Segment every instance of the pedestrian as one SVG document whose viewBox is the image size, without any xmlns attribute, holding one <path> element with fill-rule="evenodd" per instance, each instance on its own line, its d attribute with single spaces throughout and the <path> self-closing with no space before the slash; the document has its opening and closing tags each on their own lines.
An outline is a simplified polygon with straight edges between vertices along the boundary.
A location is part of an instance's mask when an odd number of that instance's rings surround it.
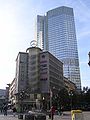
<svg viewBox="0 0 90 120">
<path fill-rule="evenodd" d="M 58 115 L 61 115 L 61 109 L 59 105 L 58 110 Z"/>
<path fill-rule="evenodd" d="M 61 107 L 61 114 L 63 117 L 63 111 L 64 107 L 62 105 Z"/>
<path fill-rule="evenodd" d="M 55 107 L 53 105 L 50 110 L 50 114 L 49 117 L 51 117 L 51 120 L 55 119 L 54 118 L 55 111 Z"/>
<path fill-rule="evenodd" d="M 13 109 L 13 115 L 15 118 L 16 112 L 17 112 L 16 107 L 13 107 L 12 111 Z"/>
<path fill-rule="evenodd" d="M 4 116 L 7 116 L 7 110 L 8 108 L 6 104 L 5 104 L 3 108 Z"/>
<path fill-rule="evenodd" d="M 2 105 L 0 109 L 1 113 L 3 112 L 3 108 Z"/>
</svg>

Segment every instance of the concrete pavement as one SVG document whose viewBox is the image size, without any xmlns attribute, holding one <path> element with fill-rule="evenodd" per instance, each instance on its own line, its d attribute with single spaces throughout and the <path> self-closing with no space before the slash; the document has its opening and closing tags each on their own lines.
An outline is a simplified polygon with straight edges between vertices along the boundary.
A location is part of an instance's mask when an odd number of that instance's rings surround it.
<svg viewBox="0 0 90 120">
<path fill-rule="evenodd" d="M 84 120 L 90 120 L 90 111 L 86 111 L 88 112 L 83 112 L 84 118 Z"/>
<path fill-rule="evenodd" d="M 70 112 L 65 112 L 63 116 L 55 115 L 54 116 L 54 120 L 71 120 L 71 117 Z M 5 117 L 2 113 L 2 115 L 0 115 L 0 120 L 21 120 L 17 118 L 19 117 L 16 115 L 14 118 L 13 114 L 9 114 L 6 116 Z M 47 119 L 45 120 L 50 120 L 49 117 L 50 116 L 46 116 Z"/>
<path fill-rule="evenodd" d="M 13 115 L 9 115 L 5 116 L 4 115 L 0 115 L 0 120 L 21 120 L 17 118 L 19 117 L 17 115 L 14 117 Z M 69 115 L 62 115 L 64 116 L 55 115 L 54 118 L 54 120 L 71 120 L 71 116 Z M 47 119 L 45 120 L 50 120 L 48 116 L 47 115 Z"/>
<path fill-rule="evenodd" d="M 70 112 L 64 112 L 64 115 L 62 116 L 56 115 L 54 116 L 54 120 L 71 120 L 71 116 Z M 17 115 L 14 117 L 11 113 L 10 115 L 4 116 L 5 115 L 0 115 L 0 120 L 21 120 L 17 118 L 19 117 Z M 88 112 L 83 112 L 84 120 L 90 120 L 90 111 Z M 48 116 L 47 115 L 47 120 L 50 120 Z"/>
<path fill-rule="evenodd" d="M 4 115 L 0 115 L 0 120 L 18 120 L 18 117 L 16 116 L 14 117 L 13 115 L 9 115 L 5 116 Z"/>
</svg>

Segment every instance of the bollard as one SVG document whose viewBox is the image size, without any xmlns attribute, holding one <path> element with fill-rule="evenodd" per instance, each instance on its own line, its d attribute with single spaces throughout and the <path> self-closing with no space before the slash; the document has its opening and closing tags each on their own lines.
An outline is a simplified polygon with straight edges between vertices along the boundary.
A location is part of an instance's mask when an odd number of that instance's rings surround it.
<svg viewBox="0 0 90 120">
<path fill-rule="evenodd" d="M 23 114 L 19 114 L 18 117 L 18 119 L 23 119 Z"/>
<path fill-rule="evenodd" d="M 46 115 L 44 114 L 39 113 L 35 115 L 35 120 L 46 120 Z"/>
<path fill-rule="evenodd" d="M 25 114 L 25 120 L 35 120 L 35 115 L 33 114 Z"/>
<path fill-rule="evenodd" d="M 84 119 L 83 115 L 82 110 L 72 110 L 71 112 L 72 120 L 84 120 Z"/>
<path fill-rule="evenodd" d="M 25 115 L 25 119 L 23 120 L 46 120 L 46 115 L 42 113 L 40 113 L 34 112 L 36 113 L 26 114 Z"/>
</svg>

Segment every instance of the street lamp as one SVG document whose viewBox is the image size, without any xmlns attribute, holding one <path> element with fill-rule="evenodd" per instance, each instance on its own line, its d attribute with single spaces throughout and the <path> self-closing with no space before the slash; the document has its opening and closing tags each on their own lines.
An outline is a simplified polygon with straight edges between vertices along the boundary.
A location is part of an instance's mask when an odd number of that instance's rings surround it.
<svg viewBox="0 0 90 120">
<path fill-rule="evenodd" d="M 52 106 L 53 98 L 52 100 L 54 93 L 54 91 L 55 87 L 52 87 L 52 90 L 50 87 L 50 109 Z"/>
<path fill-rule="evenodd" d="M 23 112 L 24 106 L 23 102 L 24 104 L 24 98 L 25 100 L 27 93 L 26 95 L 25 90 L 21 90 L 23 91 L 20 91 L 19 96 L 19 100 L 20 104 L 19 102 L 20 106 L 20 112 Z"/>
<path fill-rule="evenodd" d="M 71 109 L 72 111 L 72 105 L 73 107 L 72 102 L 73 102 L 72 99 L 73 94 L 71 90 L 69 93 L 70 99 Z"/>
<path fill-rule="evenodd" d="M 42 107 L 44 111 L 44 107 L 45 103 L 43 102 L 45 102 L 45 98 L 43 96 L 42 101 Z"/>
<path fill-rule="evenodd" d="M 51 88 L 50 90 L 50 109 L 52 106 L 52 98 L 53 94 Z"/>
</svg>

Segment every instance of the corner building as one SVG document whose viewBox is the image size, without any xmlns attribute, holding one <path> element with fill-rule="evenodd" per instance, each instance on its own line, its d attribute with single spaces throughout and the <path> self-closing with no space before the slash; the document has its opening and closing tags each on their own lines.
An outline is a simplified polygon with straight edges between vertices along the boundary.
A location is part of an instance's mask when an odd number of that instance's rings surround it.
<svg viewBox="0 0 90 120">
<path fill-rule="evenodd" d="M 19 53 L 16 60 L 16 78 L 15 76 L 16 84 L 16 91 L 17 103 L 18 105 L 20 101 L 21 102 L 18 97 L 19 93 L 23 91 L 26 91 L 28 87 L 29 92 L 27 90 L 28 98 L 25 97 L 25 101 L 23 97 L 22 103 L 25 107 L 27 104 L 31 104 L 31 101 L 35 103 L 36 103 L 37 98 L 40 101 L 42 101 L 43 96 L 49 103 L 50 98 L 49 100 L 50 94 L 50 90 L 52 90 L 54 94 L 56 94 L 58 93 L 60 89 L 65 88 L 65 86 L 63 78 L 63 63 L 57 59 L 57 58 L 47 51 L 44 51 L 44 52 L 39 48 L 35 47 L 31 47 L 27 49 L 26 52 L 19 52 Z"/>
<path fill-rule="evenodd" d="M 47 12 L 45 16 L 37 16 L 36 25 L 36 34 L 37 46 L 41 48 L 42 49 L 47 50 L 57 58 L 63 62 L 64 68 L 64 76 L 68 78 L 68 80 L 69 80 L 76 84 L 78 90 L 81 90 L 81 83 L 80 74 L 79 63 L 78 52 L 76 36 L 75 26 L 74 17 L 73 8 L 69 8 L 69 7 L 62 6 L 51 10 Z"/>
</svg>

